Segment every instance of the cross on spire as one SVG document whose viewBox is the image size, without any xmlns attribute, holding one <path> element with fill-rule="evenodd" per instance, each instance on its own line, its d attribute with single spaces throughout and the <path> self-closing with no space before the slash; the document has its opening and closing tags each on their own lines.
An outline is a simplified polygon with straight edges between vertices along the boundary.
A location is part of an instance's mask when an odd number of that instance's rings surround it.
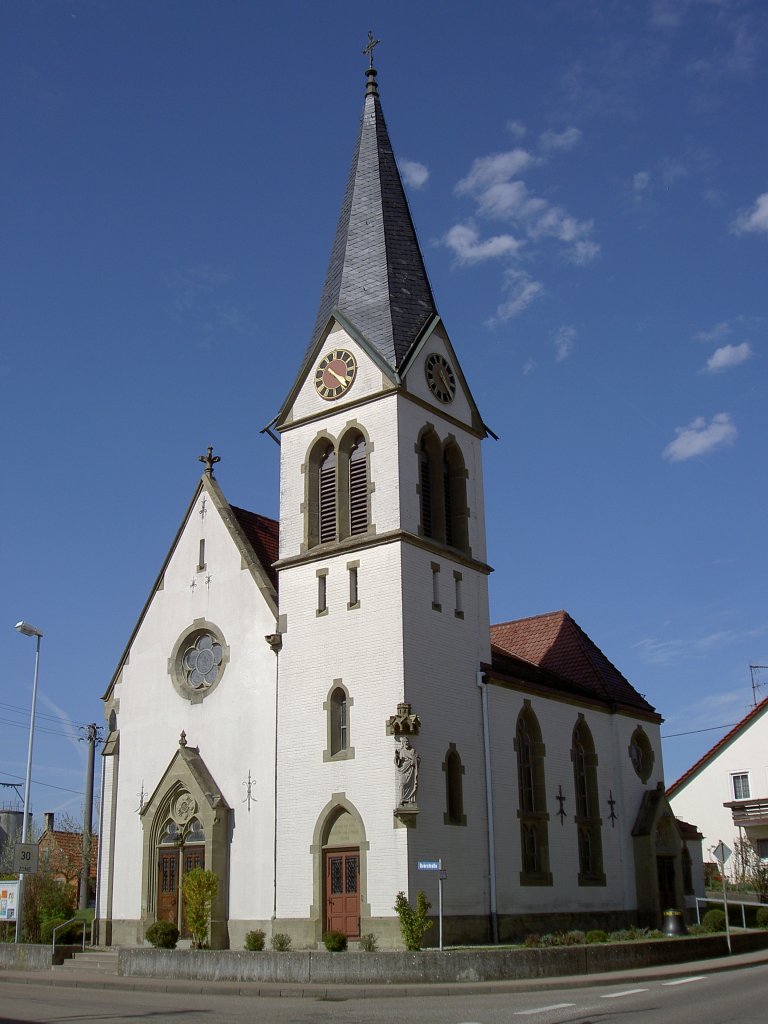
<svg viewBox="0 0 768 1024">
<path fill-rule="evenodd" d="M 215 464 L 221 461 L 221 457 L 212 455 L 213 451 L 212 446 L 208 446 L 207 453 L 206 455 L 201 455 L 198 457 L 199 461 L 205 463 L 206 467 L 205 472 L 208 476 L 213 477 L 213 468 Z"/>
<path fill-rule="evenodd" d="M 363 55 L 367 54 L 369 57 L 369 67 L 373 70 L 373 52 L 375 47 L 380 44 L 380 40 L 374 39 L 372 31 L 369 30 L 368 35 L 368 44 L 362 51 Z"/>
</svg>

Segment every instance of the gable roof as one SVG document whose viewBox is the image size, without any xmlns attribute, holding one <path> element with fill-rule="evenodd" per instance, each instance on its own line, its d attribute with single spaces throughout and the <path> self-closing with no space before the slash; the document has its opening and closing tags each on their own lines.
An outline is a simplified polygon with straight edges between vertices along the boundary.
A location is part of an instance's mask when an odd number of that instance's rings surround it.
<svg viewBox="0 0 768 1024">
<path fill-rule="evenodd" d="M 694 777 L 724 749 L 749 727 L 768 707 L 768 696 L 758 704 L 739 722 L 672 784 L 667 788 L 667 795 L 671 797 Z"/>
<path fill-rule="evenodd" d="M 621 706 L 645 713 L 656 714 L 655 709 L 631 684 L 578 625 L 567 612 L 563 610 L 493 625 L 490 630 L 493 668 L 503 673 L 510 673 L 510 659 L 545 671 L 547 675 L 545 683 L 556 689 L 568 690 L 612 706 Z"/>
<path fill-rule="evenodd" d="M 60 830 L 46 830 L 41 835 L 38 841 L 38 845 L 59 857 L 68 865 L 75 865 L 82 863 L 83 843 L 83 835 L 79 833 Z M 94 879 L 97 873 L 98 853 L 98 834 L 92 834 L 89 850 L 89 876 Z M 56 862 L 52 865 L 54 872 L 58 870 Z"/>
<path fill-rule="evenodd" d="M 271 564 L 276 561 L 279 544 L 279 521 L 229 505 L 214 476 L 204 471 L 162 565 L 102 699 L 107 699 L 119 677 L 132 645 L 156 593 L 161 586 L 164 575 L 199 496 L 203 490 L 210 496 L 252 576 L 276 618 L 278 613 L 277 606 L 277 575 Z"/>
<path fill-rule="evenodd" d="M 305 361 L 311 358 L 335 311 L 339 311 L 358 330 L 393 369 L 398 369 L 425 326 L 438 314 L 380 103 L 375 69 L 369 67 L 363 113 L 315 324 Z"/>
</svg>

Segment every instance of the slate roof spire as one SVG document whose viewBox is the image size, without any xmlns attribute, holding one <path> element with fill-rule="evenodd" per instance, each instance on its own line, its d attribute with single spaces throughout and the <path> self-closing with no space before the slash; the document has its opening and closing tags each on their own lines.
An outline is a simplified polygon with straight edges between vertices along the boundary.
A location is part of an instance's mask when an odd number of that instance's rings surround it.
<svg viewBox="0 0 768 1024">
<path fill-rule="evenodd" d="M 421 332 L 437 313 L 430 285 L 381 107 L 375 70 L 372 66 L 365 70 L 367 82 L 363 114 L 310 347 L 314 347 L 335 311 L 339 311 L 379 353 L 393 369 L 398 369 Z"/>
</svg>

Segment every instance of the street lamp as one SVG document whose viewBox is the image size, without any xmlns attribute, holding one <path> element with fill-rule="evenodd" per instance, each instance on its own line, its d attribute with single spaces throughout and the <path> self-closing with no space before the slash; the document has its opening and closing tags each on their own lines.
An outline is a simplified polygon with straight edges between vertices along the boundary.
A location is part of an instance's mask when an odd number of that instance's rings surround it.
<svg viewBox="0 0 768 1024">
<path fill-rule="evenodd" d="M 36 638 L 36 651 L 30 721 L 25 786 L 24 805 L 22 827 L 22 844 L 26 843 L 29 811 L 33 744 L 40 651 L 40 643 L 43 633 L 25 621 L 19 621 L 15 628 L 24 635 Z M 23 907 L 24 874 L 20 872 L 19 898 L 17 910 L 15 942 L 20 942 Z"/>
</svg>

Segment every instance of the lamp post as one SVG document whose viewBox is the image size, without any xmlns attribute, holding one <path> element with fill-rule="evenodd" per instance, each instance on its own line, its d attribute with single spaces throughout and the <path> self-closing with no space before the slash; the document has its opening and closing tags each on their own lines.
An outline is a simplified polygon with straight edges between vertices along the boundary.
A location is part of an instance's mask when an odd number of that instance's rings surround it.
<svg viewBox="0 0 768 1024">
<path fill-rule="evenodd" d="M 15 629 L 24 635 L 36 638 L 36 651 L 31 709 L 25 782 L 24 805 L 22 827 L 22 844 L 26 843 L 27 835 L 30 795 L 33 746 L 40 650 L 40 643 L 43 633 L 25 621 L 17 622 Z M 20 872 L 19 899 L 17 911 L 15 942 L 20 943 L 23 910 L 24 880 L 24 874 Z"/>
</svg>

